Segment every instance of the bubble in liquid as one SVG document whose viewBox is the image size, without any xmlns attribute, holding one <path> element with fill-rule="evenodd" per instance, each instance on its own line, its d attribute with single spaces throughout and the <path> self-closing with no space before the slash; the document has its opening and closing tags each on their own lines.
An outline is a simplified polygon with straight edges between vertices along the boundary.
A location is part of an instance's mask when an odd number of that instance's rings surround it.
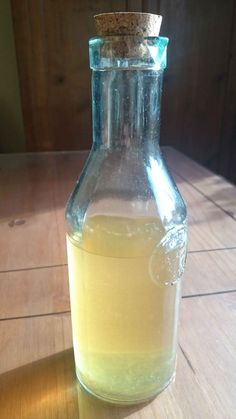
<svg viewBox="0 0 236 419">
<path fill-rule="evenodd" d="M 187 232 L 186 226 L 182 225 L 183 226 L 174 227 L 169 230 L 162 239 L 155 247 L 150 259 L 149 264 L 149 273 L 152 280 L 153 281 L 160 286 L 172 286 L 178 282 L 181 278 L 184 271 L 186 258 Z"/>
</svg>

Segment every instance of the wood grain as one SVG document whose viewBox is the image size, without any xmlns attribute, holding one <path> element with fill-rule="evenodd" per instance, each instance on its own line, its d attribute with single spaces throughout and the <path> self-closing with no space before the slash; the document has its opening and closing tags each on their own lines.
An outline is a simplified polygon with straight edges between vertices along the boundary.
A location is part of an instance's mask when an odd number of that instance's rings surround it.
<svg viewBox="0 0 236 419">
<path fill-rule="evenodd" d="M 236 290 L 236 249 L 232 250 L 227 250 L 193 253 L 189 253 L 187 257 L 186 269 L 183 282 L 183 296 L 231 291 L 232 290 Z"/>
<path fill-rule="evenodd" d="M 231 419 L 235 418 L 235 350 L 235 295 L 228 294 L 201 298 L 186 299 L 182 303 L 182 317 L 180 333 L 180 346 L 176 382 L 149 404 L 125 408 L 114 407 L 98 401 L 83 391 L 76 385 L 72 351 L 71 352 L 70 319 L 68 315 L 62 315 L 20 320 L 0 321 L 1 341 L 5 350 L 1 349 L 1 371 L 10 371 L 0 376 L 0 419 L 53 418 L 73 419 L 77 418 L 86 419 L 126 418 L 137 419 L 167 419 L 198 419 L 200 414 L 205 419 L 221 419 L 225 417 Z"/>
<path fill-rule="evenodd" d="M 66 263 L 64 209 L 77 177 L 80 172 L 85 159 L 84 152 L 76 155 L 65 153 L 61 154 L 16 155 L 13 157 L 9 155 L 0 156 L 1 177 L 0 192 L 2 198 L 0 205 L 1 228 L 0 243 L 0 270 L 18 269 L 58 265 Z"/>
<path fill-rule="evenodd" d="M 143 10 L 143 12 L 147 12 L 157 14 L 161 14 L 160 12 L 160 8 L 161 0 L 142 0 Z M 165 15 L 161 15 L 164 17 L 165 19 Z"/>
<path fill-rule="evenodd" d="M 182 177 L 186 182 L 191 184 L 196 190 L 200 192 L 230 215 L 230 216 L 236 220 L 236 188 L 222 177 L 213 173 L 205 167 L 201 166 L 185 155 L 170 147 L 163 147 L 163 151 L 169 166 L 170 170 Z"/>
<path fill-rule="evenodd" d="M 142 0 L 127 0 L 126 3 L 126 10 L 129 11 L 133 12 L 137 11 L 138 12 L 142 12 Z"/>
<path fill-rule="evenodd" d="M 44 314 L 62 312 L 70 310 L 67 266 L 51 267 L 39 269 L 33 269 L 3 273 L 0 274 L 0 319 L 40 315 Z"/>
<path fill-rule="evenodd" d="M 235 75 L 236 71 L 236 5 L 234 1 L 234 10 L 232 14 L 231 29 L 231 35 L 228 60 L 228 74 L 223 118 L 222 123 L 220 149 L 218 159 L 218 169 L 220 173 L 231 180 L 235 185 L 236 181 L 236 143 L 235 139 L 236 133 L 236 79 Z"/>
<path fill-rule="evenodd" d="M 236 383 L 235 379 L 236 373 L 236 332 L 235 328 L 236 320 L 236 293 L 217 296 L 211 296 L 203 298 L 197 298 L 184 300 L 182 307 L 182 326 L 180 329 L 180 344 L 183 349 L 188 360 L 191 365 L 197 380 L 205 395 L 208 405 L 212 412 L 212 417 L 217 418 L 234 418 L 236 414 L 236 404 L 235 399 Z"/>
<path fill-rule="evenodd" d="M 70 348 L 72 346 L 71 335 L 71 322 L 69 314 L 56 314 L 49 316 L 11 320 L 0 320 L 0 340 L 1 344 L 0 349 L 0 374 L 13 370 L 17 368 L 42 359 Z"/>
<path fill-rule="evenodd" d="M 188 212 L 189 238 L 189 251 L 195 251 L 221 248 L 234 247 L 236 244 L 236 225 L 235 220 L 228 216 L 210 200 L 197 191 L 189 184 L 185 181 L 180 176 L 173 173 L 173 176 L 182 195 L 186 203 Z"/>
<path fill-rule="evenodd" d="M 176 0 L 161 0 L 160 5 L 160 14 L 164 16 L 161 33 L 170 38 L 168 50 L 168 65 L 165 75 L 163 90 L 161 137 L 161 143 L 173 146 L 203 164 L 208 165 L 212 170 L 217 168 L 220 149 L 222 119 L 224 114 L 225 96 L 227 87 L 228 67 L 232 25 L 232 16 L 234 8 L 234 0 L 223 2 L 219 0 L 212 2 L 190 0 L 187 2 L 181 1 L 176 8 Z"/>
<path fill-rule="evenodd" d="M 114 10 L 126 10 L 126 0 L 119 0 L 115 2 L 102 0 L 95 1 L 89 0 L 83 2 L 75 0 L 66 2 L 62 0 L 55 1 L 37 0 L 32 1 L 26 0 L 12 0 L 12 10 L 14 23 L 16 47 L 18 62 L 24 119 L 26 129 L 27 151 L 34 151 L 80 149 L 88 148 L 91 144 L 91 102 L 90 73 L 88 59 L 88 39 L 95 35 L 93 15 L 102 12 L 108 12 Z"/>
</svg>

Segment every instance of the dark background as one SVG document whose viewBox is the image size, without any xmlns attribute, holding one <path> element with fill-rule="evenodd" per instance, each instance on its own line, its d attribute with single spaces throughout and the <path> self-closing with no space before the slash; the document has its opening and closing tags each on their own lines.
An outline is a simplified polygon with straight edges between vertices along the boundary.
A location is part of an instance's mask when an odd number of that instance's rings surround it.
<svg viewBox="0 0 236 419">
<path fill-rule="evenodd" d="M 11 0 L 11 6 L 13 19 L 21 97 L 26 140 L 26 151 L 33 151 L 87 149 L 91 146 L 91 118 L 90 73 L 88 62 L 88 38 L 95 34 L 93 14 L 112 11 L 141 11 L 157 13 L 163 16 L 161 34 L 170 37 L 168 53 L 168 67 L 165 73 L 162 103 L 161 145 L 170 145 L 236 183 L 236 6 L 236 0 L 169 0 L 151 1 L 59 0 Z"/>
</svg>

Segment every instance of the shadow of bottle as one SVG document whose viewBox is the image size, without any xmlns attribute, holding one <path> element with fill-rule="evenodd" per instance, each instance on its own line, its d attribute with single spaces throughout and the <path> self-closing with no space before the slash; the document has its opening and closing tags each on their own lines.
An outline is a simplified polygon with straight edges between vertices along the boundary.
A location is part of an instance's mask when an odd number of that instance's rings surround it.
<svg viewBox="0 0 236 419">
<path fill-rule="evenodd" d="M 143 404 L 134 406 L 122 407 L 102 402 L 86 392 L 80 385 L 75 376 L 74 368 L 73 351 L 70 349 L 51 356 L 50 356 L 0 375 L 0 419 L 51 419 L 55 418 L 60 419 L 112 419 L 110 418 L 122 419 L 130 416 L 134 412 L 136 412 L 144 406 Z"/>
</svg>

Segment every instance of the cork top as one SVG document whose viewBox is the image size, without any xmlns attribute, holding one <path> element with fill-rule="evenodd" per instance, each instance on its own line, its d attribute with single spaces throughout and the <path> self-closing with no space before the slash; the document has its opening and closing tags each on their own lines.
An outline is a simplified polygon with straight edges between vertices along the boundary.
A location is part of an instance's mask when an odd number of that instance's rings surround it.
<svg viewBox="0 0 236 419">
<path fill-rule="evenodd" d="M 162 16 L 154 14 L 149 13 L 129 12 L 115 12 L 113 13 L 107 13 L 99 14 L 94 16 L 97 33 L 98 36 L 111 36 L 122 35 L 120 36 L 132 35 L 144 37 L 155 37 L 159 36 L 160 28 L 162 20 Z"/>
</svg>

